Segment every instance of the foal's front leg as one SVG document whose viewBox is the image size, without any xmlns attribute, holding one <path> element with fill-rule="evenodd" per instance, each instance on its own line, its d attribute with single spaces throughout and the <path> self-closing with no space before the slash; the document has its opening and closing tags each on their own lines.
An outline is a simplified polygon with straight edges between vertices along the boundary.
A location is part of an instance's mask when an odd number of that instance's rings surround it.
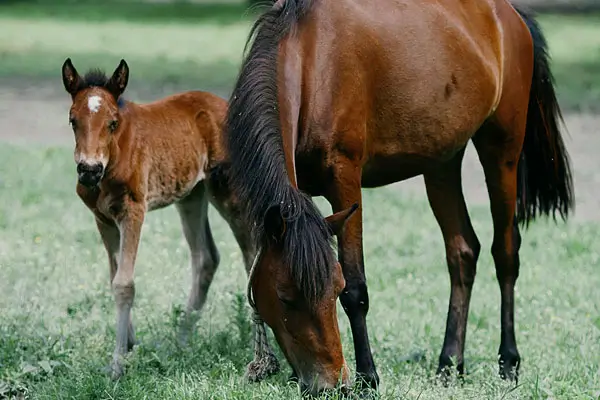
<svg viewBox="0 0 600 400">
<path fill-rule="evenodd" d="M 120 234 L 119 229 L 114 222 L 102 218 L 96 217 L 96 223 L 107 253 L 109 261 L 109 281 L 111 286 L 117 271 L 120 246 Z M 127 346 L 128 350 L 132 349 L 135 343 L 135 333 L 130 316 L 128 331 L 128 342 Z"/>
<path fill-rule="evenodd" d="M 122 359 L 129 349 L 133 341 L 133 329 L 130 325 L 131 317 L 131 310 L 135 294 L 134 279 L 134 268 L 142 226 L 145 214 L 145 208 L 142 204 L 131 202 L 125 205 L 125 214 L 118 219 L 118 228 L 120 235 L 120 249 L 118 259 L 118 267 L 112 282 L 112 287 L 115 299 L 117 315 L 116 342 L 111 366 L 113 379 L 119 378 L 123 373 Z"/>
</svg>

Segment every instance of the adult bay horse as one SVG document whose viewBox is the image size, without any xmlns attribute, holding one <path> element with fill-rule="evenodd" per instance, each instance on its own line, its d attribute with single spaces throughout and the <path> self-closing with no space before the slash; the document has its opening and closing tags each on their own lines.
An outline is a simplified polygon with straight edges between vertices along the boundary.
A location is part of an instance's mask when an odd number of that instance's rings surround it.
<svg viewBox="0 0 600 400">
<path fill-rule="evenodd" d="M 517 377 L 520 360 L 514 329 L 514 288 L 519 272 L 520 227 L 541 215 L 567 218 L 574 202 L 569 160 L 560 131 L 561 113 L 555 95 L 545 39 L 534 17 L 503 0 L 384 0 L 368 2 L 357 0 L 279 0 L 257 20 L 248 39 L 249 47 L 233 92 L 227 118 L 232 188 L 245 203 L 260 253 L 250 281 L 255 305 L 262 319 L 270 326 L 300 382 L 311 392 L 331 387 L 348 378 L 335 315 L 337 295 L 350 321 L 354 344 L 357 378 L 367 387 L 376 387 L 379 380 L 369 343 L 366 320 L 369 303 L 363 260 L 361 208 L 349 218 L 353 204 L 361 205 L 361 187 L 374 188 L 424 174 L 429 202 L 444 238 L 451 289 L 444 342 L 440 354 L 438 372 L 445 371 L 456 357 L 458 371 L 462 371 L 468 311 L 480 245 L 470 221 L 461 186 L 461 166 L 466 145 L 472 139 L 485 173 L 493 221 L 492 253 L 501 294 L 500 375 L 511 380 Z M 322 195 L 330 202 L 335 213 L 348 217 L 344 228 L 330 229 L 309 196 Z M 331 246 L 333 233 L 338 236 L 338 265 Z"/>
<path fill-rule="evenodd" d="M 112 376 L 118 379 L 124 372 L 122 357 L 136 344 L 131 315 L 135 293 L 134 270 L 142 226 L 148 212 L 175 204 L 191 254 L 192 276 L 188 304 L 180 329 L 180 337 L 184 344 L 198 318 L 219 263 L 220 257 L 212 235 L 208 218 L 208 203 L 212 203 L 229 225 L 242 251 L 245 266 L 248 271 L 255 253 L 239 202 L 227 185 L 226 173 L 228 158 L 223 142 L 222 127 L 227 108 L 227 101 L 209 92 L 191 91 L 175 94 L 148 104 L 138 104 L 123 99 L 122 95 L 128 85 L 129 67 L 123 59 L 110 77 L 95 68 L 81 76 L 68 58 L 61 69 L 65 89 L 71 96 L 72 102 L 69 112 L 69 122 L 74 132 L 75 146 L 74 156 L 78 174 L 77 193 L 92 213 L 109 258 L 110 278 L 117 308 L 116 341 L 111 368 Z M 274 373 L 279 367 L 266 340 L 256 340 L 256 351 L 270 362 L 262 373 Z M 263 324 L 257 324 L 257 339 L 265 337 Z"/>
</svg>

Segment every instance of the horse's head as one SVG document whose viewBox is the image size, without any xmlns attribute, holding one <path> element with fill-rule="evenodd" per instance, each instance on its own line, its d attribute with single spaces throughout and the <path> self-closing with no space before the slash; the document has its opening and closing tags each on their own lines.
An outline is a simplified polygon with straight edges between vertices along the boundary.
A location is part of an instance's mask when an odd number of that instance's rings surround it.
<svg viewBox="0 0 600 400">
<path fill-rule="evenodd" d="M 303 391 L 313 394 L 336 387 L 341 379 L 342 383 L 347 384 L 349 379 L 347 366 L 343 355 L 336 310 L 336 300 L 346 285 L 340 264 L 331 256 L 331 265 L 310 265 L 314 269 L 328 269 L 326 282 L 317 282 L 319 274 L 314 274 L 310 271 L 304 271 L 305 276 L 299 278 L 298 273 L 290 263 L 299 258 L 285 252 L 294 251 L 293 244 L 283 242 L 290 239 L 289 235 L 298 241 L 310 241 L 309 237 L 296 237 L 293 232 L 285 232 L 292 226 L 287 226 L 279 206 L 273 206 L 266 212 L 264 228 L 264 241 L 251 272 L 249 283 L 249 300 L 261 317 L 271 328 L 288 361 L 292 367 Z M 325 218 L 325 224 L 329 237 L 340 234 L 346 221 L 359 206 L 355 205 L 350 208 Z M 310 285 L 320 288 L 316 296 L 310 295 Z M 306 250 L 309 246 L 300 246 Z M 298 283 L 299 279 L 305 283 Z"/>
<path fill-rule="evenodd" d="M 102 72 L 98 70 L 92 70 L 82 77 L 78 74 L 69 57 L 64 63 L 62 69 L 62 76 L 65 89 L 72 96 L 72 103 L 69 114 L 69 122 L 74 132 L 76 144 L 74 154 L 74 158 L 77 165 L 78 180 L 82 185 L 90 187 L 96 186 L 102 178 L 110 160 L 110 150 L 119 132 L 121 118 L 118 104 L 119 98 L 125 89 L 128 81 L 129 71 L 126 61 L 122 60 L 110 79 Z"/>
</svg>

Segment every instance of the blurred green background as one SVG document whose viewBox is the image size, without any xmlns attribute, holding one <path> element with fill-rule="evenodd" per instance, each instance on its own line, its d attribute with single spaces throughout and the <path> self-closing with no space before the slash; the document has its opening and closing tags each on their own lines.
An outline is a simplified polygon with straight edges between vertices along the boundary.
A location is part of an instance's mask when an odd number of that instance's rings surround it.
<svg viewBox="0 0 600 400">
<path fill-rule="evenodd" d="M 216 91 L 223 95 L 229 92 L 238 69 L 247 32 L 257 10 L 269 1 L 235 0 L 214 1 L 204 0 L 187 1 L 173 0 L 107 0 L 103 1 L 81 0 L 11 0 L 0 2 L 0 84 L 8 85 L 30 84 L 33 79 L 60 83 L 60 66 L 66 57 L 71 57 L 76 67 L 83 69 L 94 66 L 100 66 L 111 71 L 121 58 L 126 58 L 132 70 L 130 91 L 136 91 L 143 97 L 149 97 L 162 87 L 169 91 L 199 88 Z M 600 99 L 600 13 L 588 12 L 584 14 L 544 13 L 540 19 L 550 42 L 556 76 L 563 105 L 571 109 L 596 109 Z M 554 10 L 557 3 L 564 12 L 565 1 L 523 0 L 520 3 L 533 3 L 537 8 Z M 599 2 L 580 0 L 569 3 L 575 11 L 581 3 L 590 8 Z"/>
</svg>

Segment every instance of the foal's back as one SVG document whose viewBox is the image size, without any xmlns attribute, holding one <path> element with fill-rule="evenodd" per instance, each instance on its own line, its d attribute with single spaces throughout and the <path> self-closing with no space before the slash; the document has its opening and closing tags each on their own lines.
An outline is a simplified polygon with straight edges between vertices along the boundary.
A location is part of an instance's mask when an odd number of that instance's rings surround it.
<svg viewBox="0 0 600 400">
<path fill-rule="evenodd" d="M 185 196 L 197 184 L 205 179 L 207 170 L 225 159 L 221 138 L 222 123 L 227 107 L 227 101 L 211 93 L 200 91 L 190 91 L 170 96 L 157 101 L 145 104 L 125 103 L 124 108 L 129 118 L 133 159 L 133 168 L 137 167 L 147 181 L 147 198 L 149 209 L 156 209 L 170 204 Z"/>
</svg>

